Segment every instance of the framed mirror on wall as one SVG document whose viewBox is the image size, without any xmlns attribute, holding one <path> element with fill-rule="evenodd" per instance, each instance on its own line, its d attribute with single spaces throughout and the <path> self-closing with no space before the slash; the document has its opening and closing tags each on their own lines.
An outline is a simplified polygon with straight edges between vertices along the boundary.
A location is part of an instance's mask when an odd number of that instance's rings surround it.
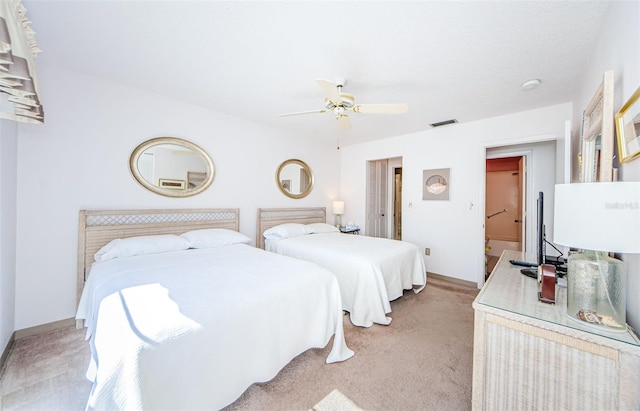
<svg viewBox="0 0 640 411">
<path fill-rule="evenodd" d="M 282 193 L 291 198 L 297 199 L 306 197 L 313 190 L 314 178 L 311 169 L 306 163 L 301 160 L 295 159 L 290 159 L 283 162 L 278 168 L 276 172 L 276 184 Z"/>
<path fill-rule="evenodd" d="M 614 82 L 613 71 L 608 71 L 604 73 L 603 79 L 583 114 L 582 135 L 580 141 L 580 151 L 579 158 L 581 182 L 609 182 L 613 181 L 614 132 L 613 103 Z"/>
<path fill-rule="evenodd" d="M 178 138 L 170 137 L 160 137 L 145 141 L 135 148 L 130 157 L 130 170 L 136 181 L 149 190 L 158 194 L 171 197 L 186 197 L 195 195 L 207 189 L 212 183 L 215 172 L 213 162 L 208 154 L 201 148 L 192 142 Z"/>
</svg>

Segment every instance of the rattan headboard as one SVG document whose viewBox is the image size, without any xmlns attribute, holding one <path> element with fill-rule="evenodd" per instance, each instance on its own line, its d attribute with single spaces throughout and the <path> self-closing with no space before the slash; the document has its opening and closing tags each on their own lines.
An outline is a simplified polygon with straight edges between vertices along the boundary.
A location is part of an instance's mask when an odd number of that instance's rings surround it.
<svg viewBox="0 0 640 411">
<path fill-rule="evenodd" d="M 259 208 L 257 218 L 256 243 L 256 247 L 264 249 L 265 245 L 263 234 L 266 230 L 280 224 L 287 223 L 297 223 L 306 224 L 322 222 L 326 222 L 326 207 L 311 207 L 309 208 Z"/>
<path fill-rule="evenodd" d="M 145 235 L 170 234 L 181 234 L 190 230 L 209 228 L 223 228 L 239 231 L 239 209 L 147 209 L 145 210 L 81 210 L 79 214 L 78 243 L 77 302 L 79 301 L 87 274 L 94 260 L 95 253 L 113 239 Z"/>
</svg>

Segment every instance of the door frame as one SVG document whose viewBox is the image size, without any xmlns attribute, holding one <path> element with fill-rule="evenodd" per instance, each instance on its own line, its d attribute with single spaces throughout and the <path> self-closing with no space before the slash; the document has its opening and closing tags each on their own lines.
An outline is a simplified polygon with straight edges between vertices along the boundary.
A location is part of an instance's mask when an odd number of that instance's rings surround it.
<svg viewBox="0 0 640 411">
<path fill-rule="evenodd" d="M 485 236 L 484 225 L 486 213 L 485 206 L 485 183 L 487 150 L 501 148 L 512 153 L 522 149 L 523 145 L 539 143 L 547 141 L 555 141 L 556 145 L 555 161 L 556 173 L 554 177 L 556 182 L 568 182 L 571 176 L 571 121 L 566 119 L 564 131 L 560 132 L 484 142 L 480 145 L 478 153 L 481 164 L 477 164 L 481 169 L 477 180 L 479 185 L 481 198 L 479 199 L 477 220 L 478 222 L 476 258 L 477 276 L 476 275 L 478 288 L 482 288 L 485 282 L 486 273 L 484 248 L 485 244 Z M 528 187 L 534 188 L 532 184 L 535 164 L 532 160 L 528 165 L 527 173 L 529 176 Z M 535 201 L 529 192 L 529 202 Z M 470 208 L 473 208 L 473 203 L 470 203 Z M 528 209 L 533 209 L 531 204 Z M 531 240 L 528 244 L 532 244 Z"/>
</svg>

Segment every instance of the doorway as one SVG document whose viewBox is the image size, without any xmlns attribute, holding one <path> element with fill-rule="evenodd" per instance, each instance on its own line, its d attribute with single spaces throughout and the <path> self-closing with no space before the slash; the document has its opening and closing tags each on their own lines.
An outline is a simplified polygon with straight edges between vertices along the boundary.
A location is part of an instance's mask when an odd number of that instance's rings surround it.
<svg viewBox="0 0 640 411">
<path fill-rule="evenodd" d="M 488 145 L 483 148 L 484 160 L 483 165 L 486 167 L 486 160 L 508 157 L 524 157 L 522 177 L 523 220 L 521 224 L 522 238 L 521 247 L 525 258 L 532 258 L 535 252 L 537 227 L 535 214 L 537 193 L 541 191 L 545 193 L 545 212 L 544 216 L 547 229 L 547 235 L 552 238 L 553 216 L 553 196 L 555 184 L 562 181 L 567 182 L 570 174 L 569 169 L 565 165 L 570 163 L 566 140 L 570 139 L 570 126 L 567 125 L 563 143 L 558 145 L 562 135 L 548 135 L 538 136 L 526 141 L 511 145 Z M 478 284 L 481 288 L 486 278 L 487 260 L 488 252 L 485 251 L 487 239 L 485 230 L 486 216 L 496 211 L 484 209 L 484 213 L 479 215 L 482 227 L 481 233 L 478 239 Z M 481 182 L 483 186 L 482 191 L 486 199 L 486 178 Z M 499 255 L 499 247 L 495 247 L 489 252 Z M 485 178 L 486 168 L 481 174 L 480 179 Z M 559 152 L 562 148 L 566 149 L 563 153 Z M 482 203 L 487 204 L 484 198 Z"/>
<path fill-rule="evenodd" d="M 526 159 L 525 155 L 486 158 L 485 195 L 485 251 L 486 277 L 490 274 L 503 251 L 508 250 L 523 251 L 526 247 L 526 227 L 525 223 L 526 213 Z"/>
<path fill-rule="evenodd" d="M 367 182 L 366 209 L 367 221 L 365 235 L 369 236 L 385 238 L 401 239 L 402 233 L 402 157 L 367 161 Z"/>
</svg>

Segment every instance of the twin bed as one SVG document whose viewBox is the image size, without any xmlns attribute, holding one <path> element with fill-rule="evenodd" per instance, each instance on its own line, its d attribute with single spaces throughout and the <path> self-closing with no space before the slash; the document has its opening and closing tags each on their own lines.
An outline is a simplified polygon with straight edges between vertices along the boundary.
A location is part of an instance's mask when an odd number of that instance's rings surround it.
<svg viewBox="0 0 640 411">
<path fill-rule="evenodd" d="M 273 252 L 313 262 L 331 270 L 336 276 L 340 286 L 343 308 L 350 313 L 352 324 L 369 328 L 374 323 L 388 325 L 392 319 L 386 315 L 391 312 L 390 302 L 402 296 L 404 290 L 412 289 L 418 294 L 426 284 L 426 269 L 419 248 L 415 245 L 407 242 L 373 237 L 343 234 L 336 228 L 326 224 L 326 210 L 323 206 L 315 208 L 263 208 L 258 210 L 256 246 Z"/>
<path fill-rule="evenodd" d="M 235 401 L 252 383 L 270 380 L 296 356 L 310 348 L 324 348 L 334 336 L 327 362 L 343 361 L 354 355 L 344 341 L 342 307 L 339 287 L 335 277 L 330 271 L 311 263 L 263 251 L 247 244 L 251 240 L 238 232 L 238 209 L 203 209 L 199 210 L 154 210 L 84 211 L 80 213 L 78 268 L 78 290 L 82 290 L 76 319 L 84 321 L 91 350 L 91 362 L 87 375 L 93 384 L 86 409 L 219 409 Z"/>
<path fill-rule="evenodd" d="M 343 328 L 343 309 L 350 312 L 351 321 L 356 325 L 368 327 L 374 323 L 389 324 L 390 301 L 401 296 L 405 289 L 422 290 L 427 281 L 424 263 L 416 246 L 404 242 L 343 234 L 327 224 L 324 207 L 298 209 L 258 209 L 257 248 L 250 245 L 251 240 L 239 232 L 239 209 L 125 210 L 84 210 L 80 212 L 78 243 L 78 324 L 84 323 L 91 350 L 91 359 L 87 377 L 93 383 L 86 409 L 220 409 L 234 402 L 252 383 L 269 381 L 296 356 L 311 348 L 321 348 L 333 343 L 325 362 L 330 363 L 348 360 L 354 354 L 345 343 Z M 264 241 L 264 231 L 283 233 L 285 237 Z M 288 235 L 302 227 L 304 234 Z"/>
</svg>

